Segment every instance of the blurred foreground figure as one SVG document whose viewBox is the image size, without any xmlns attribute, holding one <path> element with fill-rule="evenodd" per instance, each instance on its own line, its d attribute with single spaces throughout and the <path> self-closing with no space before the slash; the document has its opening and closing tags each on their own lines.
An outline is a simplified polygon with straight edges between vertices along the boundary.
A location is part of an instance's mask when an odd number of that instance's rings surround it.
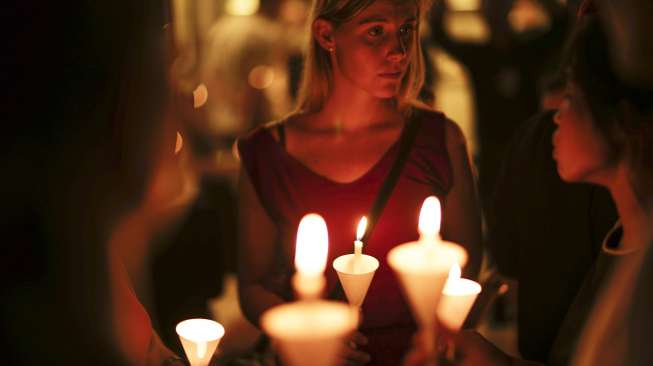
<svg viewBox="0 0 653 366">
<path fill-rule="evenodd" d="M 118 0 L 110 2 L 76 1 L 62 3 L 14 1 L 4 5 L 1 24 L 6 50 L 0 65 L 5 145 L 2 161 L 3 181 L 2 237 L 4 246 L 0 266 L 2 270 L 2 301 L 1 305 L 3 364 L 20 365 L 92 365 L 161 364 L 173 355 L 158 343 L 149 323 L 149 316 L 134 295 L 131 284 L 107 247 L 112 234 L 128 214 L 141 204 L 153 175 L 158 155 L 168 140 L 174 147 L 174 135 L 170 136 L 170 128 L 163 128 L 162 107 L 166 102 L 162 4 L 157 1 L 134 2 Z M 130 321 L 142 325 L 142 334 L 120 331 L 131 326 Z M 124 335 L 140 338 L 135 342 Z"/>
</svg>

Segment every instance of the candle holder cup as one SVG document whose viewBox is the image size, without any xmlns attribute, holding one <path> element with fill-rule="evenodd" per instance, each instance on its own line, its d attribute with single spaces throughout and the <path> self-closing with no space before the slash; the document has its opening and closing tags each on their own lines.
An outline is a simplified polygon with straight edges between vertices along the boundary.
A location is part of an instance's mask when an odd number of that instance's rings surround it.
<svg viewBox="0 0 653 366">
<path fill-rule="evenodd" d="M 179 337 L 188 360 L 191 366 L 207 366 L 209 363 L 217 347 L 225 332 L 224 327 L 211 319 L 197 319 L 190 319 L 180 322 L 176 327 L 176 331 Z"/>
<path fill-rule="evenodd" d="M 333 263 L 333 267 L 337 272 L 339 279 L 349 303 L 353 307 L 357 309 L 361 307 L 375 273 L 379 266 L 378 260 L 371 256 L 362 254 L 357 256 L 356 254 L 348 254 L 336 258 Z"/>
</svg>

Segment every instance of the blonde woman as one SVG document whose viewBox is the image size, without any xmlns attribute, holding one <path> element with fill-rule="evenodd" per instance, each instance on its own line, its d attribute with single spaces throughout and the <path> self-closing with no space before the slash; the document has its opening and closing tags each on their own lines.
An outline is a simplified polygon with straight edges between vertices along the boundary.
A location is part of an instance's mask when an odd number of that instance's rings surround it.
<svg viewBox="0 0 653 366">
<path fill-rule="evenodd" d="M 438 195 L 443 205 L 442 236 L 466 246 L 470 256 L 466 269 L 468 276 L 476 276 L 481 262 L 479 213 L 465 140 L 458 126 L 439 113 L 420 105 L 415 99 L 422 86 L 424 68 L 418 34 L 420 20 L 428 6 L 425 1 L 359 0 L 315 0 L 309 20 L 310 35 L 297 111 L 286 118 L 257 129 L 239 141 L 238 147 L 243 166 L 240 185 L 240 245 L 239 260 L 240 302 L 245 315 L 256 325 L 262 312 L 273 306 L 292 299 L 290 280 L 297 224 L 305 213 L 316 212 L 323 216 L 329 228 L 329 263 L 338 256 L 351 252 L 357 221 L 369 211 L 398 154 L 408 124 L 413 124 L 417 130 L 398 181 L 365 246 L 365 252 L 378 258 L 381 262 L 362 309 L 363 320 L 359 333 L 354 335 L 343 357 L 350 364 L 397 365 L 409 347 L 415 324 L 395 277 L 385 261 L 387 252 L 398 244 L 417 239 L 418 212 L 423 201 L 429 195 Z M 327 270 L 327 294 L 333 294 L 338 282 L 334 270 Z"/>
</svg>

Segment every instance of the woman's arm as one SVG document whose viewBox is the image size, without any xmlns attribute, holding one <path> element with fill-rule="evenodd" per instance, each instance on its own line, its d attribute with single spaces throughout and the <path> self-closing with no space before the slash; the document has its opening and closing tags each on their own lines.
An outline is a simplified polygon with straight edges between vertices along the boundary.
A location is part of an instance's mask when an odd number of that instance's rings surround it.
<svg viewBox="0 0 653 366">
<path fill-rule="evenodd" d="M 445 238 L 462 245 L 468 250 L 468 262 L 464 269 L 464 273 L 467 278 L 476 278 L 480 270 L 483 253 L 481 243 L 481 217 L 474 177 L 472 173 L 469 156 L 464 135 L 458 125 L 451 121 L 447 121 L 445 129 L 446 145 L 450 160 L 452 171 L 453 184 L 451 190 L 445 198 L 443 204 L 443 217 L 442 230 Z"/>
<path fill-rule="evenodd" d="M 239 300 L 243 313 L 252 324 L 259 326 L 259 318 L 263 312 L 273 306 L 285 302 L 282 298 L 265 289 L 262 284 L 265 277 L 270 275 L 274 262 L 275 254 L 275 241 L 277 237 L 277 231 L 271 219 L 262 206 L 246 172 L 244 166 L 241 170 L 239 185 L 239 235 L 238 262 Z"/>
</svg>

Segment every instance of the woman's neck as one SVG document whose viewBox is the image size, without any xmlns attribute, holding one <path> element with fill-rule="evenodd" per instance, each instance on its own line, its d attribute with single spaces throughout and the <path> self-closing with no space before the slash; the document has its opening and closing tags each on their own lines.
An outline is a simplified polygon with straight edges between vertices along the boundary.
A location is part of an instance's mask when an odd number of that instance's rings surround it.
<svg viewBox="0 0 653 366">
<path fill-rule="evenodd" d="M 623 228 L 624 234 L 622 244 L 625 249 L 638 249 L 650 242 L 653 241 L 653 197 L 646 197 L 644 202 L 635 193 L 632 186 L 627 169 L 625 167 L 618 170 L 612 184 L 608 187 L 615 202 Z"/>
<path fill-rule="evenodd" d="M 364 91 L 355 87 L 341 83 L 335 82 L 331 95 L 327 99 L 323 107 L 319 113 L 319 127 L 327 129 L 332 128 L 341 131 L 355 131 L 368 128 L 377 124 L 383 124 L 391 122 L 400 116 L 394 100 L 390 98 L 384 99 L 375 97 Z"/>
</svg>

